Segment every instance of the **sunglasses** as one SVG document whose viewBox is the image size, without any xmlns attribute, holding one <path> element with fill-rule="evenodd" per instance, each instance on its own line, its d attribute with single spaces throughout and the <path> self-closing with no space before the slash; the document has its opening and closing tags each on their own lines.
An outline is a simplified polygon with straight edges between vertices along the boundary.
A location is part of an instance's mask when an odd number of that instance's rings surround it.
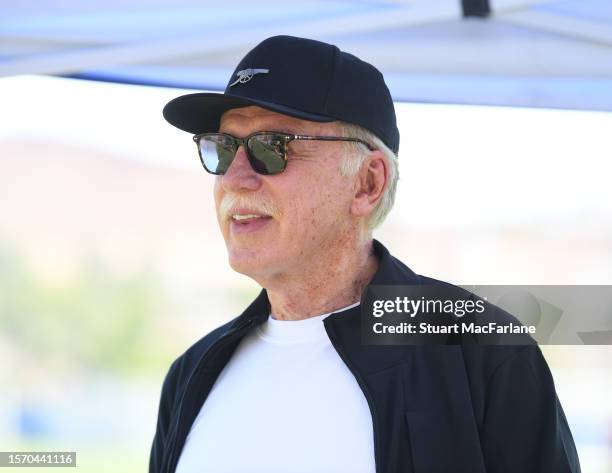
<svg viewBox="0 0 612 473">
<path fill-rule="evenodd" d="M 368 143 L 357 138 L 326 136 L 318 136 L 296 135 L 278 132 L 262 131 L 250 135 L 241 139 L 225 133 L 209 133 L 197 134 L 193 138 L 197 145 L 200 159 L 206 171 L 212 174 L 219 175 L 225 174 L 229 168 L 240 146 L 244 146 L 250 164 L 255 172 L 264 175 L 273 175 L 282 172 L 286 167 L 287 163 L 288 147 L 291 142 L 298 140 L 321 141 L 341 141 L 363 143 L 371 152 L 375 149 Z"/>
</svg>

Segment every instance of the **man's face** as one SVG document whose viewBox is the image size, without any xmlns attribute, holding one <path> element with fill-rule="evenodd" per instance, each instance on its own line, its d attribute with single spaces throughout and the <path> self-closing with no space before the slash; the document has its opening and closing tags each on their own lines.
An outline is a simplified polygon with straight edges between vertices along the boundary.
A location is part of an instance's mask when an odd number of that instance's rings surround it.
<svg viewBox="0 0 612 473">
<path fill-rule="evenodd" d="M 299 273 L 300 266 L 329 254 L 348 236 L 355 222 L 350 216 L 350 205 L 353 195 L 354 178 L 342 177 L 338 169 L 346 149 L 343 142 L 294 141 L 289 145 L 288 162 L 284 171 L 275 175 L 259 175 L 252 168 L 242 145 L 225 175 L 216 177 L 214 192 L 218 220 L 228 251 L 230 264 L 233 269 L 256 279 Z M 276 131 L 294 134 L 339 136 L 337 124 L 305 121 L 252 106 L 228 111 L 222 117 L 219 131 L 241 138 L 258 131 Z M 257 219 L 248 217 L 257 214 Z"/>
</svg>

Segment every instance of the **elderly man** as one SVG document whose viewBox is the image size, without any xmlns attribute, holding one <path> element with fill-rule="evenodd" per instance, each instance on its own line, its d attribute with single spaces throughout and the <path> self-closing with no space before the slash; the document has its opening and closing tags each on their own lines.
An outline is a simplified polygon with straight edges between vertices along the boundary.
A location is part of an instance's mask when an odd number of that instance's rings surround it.
<svg viewBox="0 0 612 473">
<path fill-rule="evenodd" d="M 382 222 L 392 206 L 396 184 L 399 137 L 392 100 L 381 74 L 373 66 L 327 43 L 279 35 L 263 41 L 245 56 L 232 75 L 224 94 L 191 94 L 172 100 L 163 111 L 168 122 L 193 134 L 204 168 L 216 176 L 214 192 L 218 221 L 233 269 L 254 279 L 264 289 L 241 315 L 203 337 L 172 364 L 164 382 L 150 460 L 150 473 L 241 472 L 327 472 L 331 473 L 452 472 L 562 473 L 579 471 L 577 454 L 547 366 L 537 346 L 386 346 L 361 344 L 359 300 L 368 285 L 415 285 L 440 283 L 412 272 L 372 236 L 372 229 Z"/>
</svg>

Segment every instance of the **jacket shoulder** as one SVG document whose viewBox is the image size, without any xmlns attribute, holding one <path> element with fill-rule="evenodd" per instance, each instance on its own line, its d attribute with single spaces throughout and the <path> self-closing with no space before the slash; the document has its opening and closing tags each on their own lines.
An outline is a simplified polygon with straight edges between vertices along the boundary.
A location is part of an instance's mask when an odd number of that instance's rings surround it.
<svg viewBox="0 0 612 473">
<path fill-rule="evenodd" d="M 472 335 L 469 342 L 464 341 L 460 343 L 467 369 L 473 373 L 478 372 L 482 381 L 490 378 L 494 372 L 506 362 L 516 357 L 528 347 L 532 348 L 526 351 L 532 350 L 539 351 L 536 341 L 526 333 L 505 337 L 503 341 L 484 335 Z M 517 326 L 523 325 L 515 316 L 488 301 L 484 301 L 485 310 L 477 322 L 484 325 L 491 321 L 499 325 L 506 325 L 513 324 Z M 460 294 L 467 298 L 478 298 L 478 296 L 468 290 L 450 283 L 418 274 L 419 284 L 446 288 L 456 295 Z"/>
</svg>

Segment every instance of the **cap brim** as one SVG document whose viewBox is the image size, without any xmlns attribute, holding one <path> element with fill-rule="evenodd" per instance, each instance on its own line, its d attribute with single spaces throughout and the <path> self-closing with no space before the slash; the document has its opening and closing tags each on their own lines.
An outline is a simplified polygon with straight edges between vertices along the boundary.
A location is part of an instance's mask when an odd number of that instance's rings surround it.
<svg viewBox="0 0 612 473">
<path fill-rule="evenodd" d="M 317 122 L 330 122 L 337 119 L 331 117 L 307 112 L 271 102 L 216 93 L 195 93 L 180 96 L 167 103 L 163 110 L 163 116 L 169 123 L 178 128 L 193 134 L 215 132 L 219 130 L 220 119 L 223 113 L 231 109 L 252 106 L 259 106 L 266 109 L 294 117 Z"/>
</svg>

